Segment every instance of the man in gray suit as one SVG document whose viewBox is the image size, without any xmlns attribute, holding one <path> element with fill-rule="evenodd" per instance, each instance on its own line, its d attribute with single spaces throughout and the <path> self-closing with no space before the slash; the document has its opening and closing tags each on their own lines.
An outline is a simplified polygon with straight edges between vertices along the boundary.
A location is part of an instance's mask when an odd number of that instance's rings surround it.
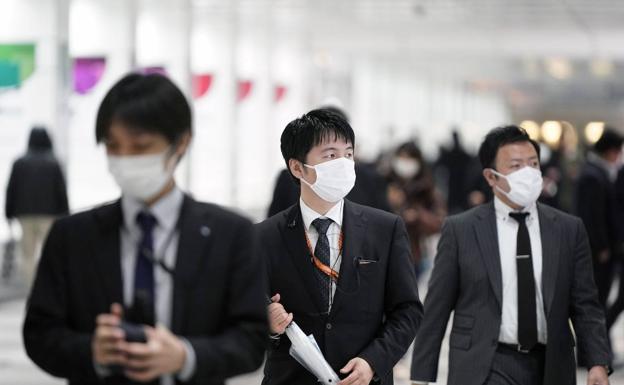
<svg viewBox="0 0 624 385">
<path fill-rule="evenodd" d="M 411 376 L 414 385 L 436 381 L 440 349 L 450 314 L 455 311 L 450 338 L 449 385 L 576 385 L 576 367 L 574 353 L 575 342 L 586 359 L 588 370 L 588 385 L 607 385 L 610 360 L 603 310 L 597 299 L 597 291 L 592 274 L 591 254 L 585 229 L 580 219 L 536 202 L 542 188 L 538 144 L 530 139 L 524 129 L 514 126 L 498 127 L 489 132 L 479 150 L 484 176 L 494 193 L 494 201 L 447 219 L 443 229 L 425 303 L 425 315 L 415 342 Z"/>
</svg>

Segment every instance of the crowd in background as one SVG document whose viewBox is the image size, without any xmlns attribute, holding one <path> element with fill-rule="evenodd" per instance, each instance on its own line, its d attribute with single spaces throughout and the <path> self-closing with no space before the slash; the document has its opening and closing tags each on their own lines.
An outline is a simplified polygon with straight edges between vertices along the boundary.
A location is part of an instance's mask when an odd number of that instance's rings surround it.
<svg viewBox="0 0 624 385">
<path fill-rule="evenodd" d="M 409 234 L 415 271 L 418 277 L 431 266 L 440 230 L 446 216 L 459 213 L 492 199 L 492 191 L 484 180 L 478 158 L 462 145 L 460 132 L 455 128 L 447 146 L 441 146 L 437 158 L 428 160 L 423 154 L 417 140 L 406 141 L 380 154 L 374 162 L 356 161 L 356 185 L 346 198 L 352 201 L 398 214 L 404 219 Z M 553 146 L 541 143 L 541 163 L 544 185 L 540 201 L 561 210 L 581 217 L 586 226 L 593 255 L 595 280 L 599 291 L 599 297 L 606 310 L 608 328 L 613 325 L 624 308 L 624 276 L 624 172 L 622 157 L 623 136 L 614 129 L 607 128 L 595 144 L 582 146 L 575 131 L 563 130 L 559 143 Z M 68 214 L 67 195 L 64 178 L 59 163 L 54 157 L 52 143 L 44 127 L 35 127 L 31 132 L 27 152 L 15 162 L 7 185 L 6 216 L 10 221 L 16 219 L 22 230 L 21 242 L 23 275 L 30 283 L 36 264 L 36 257 L 54 218 Z M 285 168 L 279 173 L 267 216 L 271 216 L 293 205 L 299 197 L 299 189 Z"/>
</svg>

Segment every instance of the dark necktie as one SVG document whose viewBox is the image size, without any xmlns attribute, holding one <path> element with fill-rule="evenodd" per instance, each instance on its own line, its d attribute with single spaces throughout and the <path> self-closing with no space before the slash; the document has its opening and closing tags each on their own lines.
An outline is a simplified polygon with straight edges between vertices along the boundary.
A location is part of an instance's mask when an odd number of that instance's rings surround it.
<svg viewBox="0 0 624 385">
<path fill-rule="evenodd" d="M 142 232 L 141 240 L 138 249 L 135 270 L 133 313 L 133 322 L 154 325 L 155 319 L 155 294 L 153 254 L 153 230 L 157 222 L 155 217 L 147 212 L 142 212 L 137 215 L 137 220 Z"/>
<path fill-rule="evenodd" d="M 510 213 L 510 217 L 517 221 L 519 226 L 517 236 L 517 250 L 516 254 L 518 297 L 518 342 L 521 348 L 528 350 L 532 349 L 538 342 L 537 331 L 536 299 L 534 274 L 531 251 L 531 246 L 529 233 L 526 224 L 526 219 L 529 213 Z"/>
<path fill-rule="evenodd" d="M 327 235 L 327 231 L 333 220 L 326 218 L 317 218 L 311 223 L 316 229 L 318 233 L 318 240 L 315 247 L 314 254 L 317 259 L 326 266 L 330 266 L 330 244 Z M 329 310 L 330 298 L 330 285 L 331 281 L 330 277 L 317 268 L 315 268 L 323 300 Z"/>
</svg>

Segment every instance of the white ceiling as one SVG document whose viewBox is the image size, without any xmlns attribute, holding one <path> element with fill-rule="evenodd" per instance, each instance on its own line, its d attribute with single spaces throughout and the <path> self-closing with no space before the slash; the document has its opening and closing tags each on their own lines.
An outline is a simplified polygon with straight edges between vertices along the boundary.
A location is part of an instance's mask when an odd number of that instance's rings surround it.
<svg viewBox="0 0 624 385">
<path fill-rule="evenodd" d="M 341 50 L 351 52 L 422 57 L 430 55 L 475 56 L 489 55 L 518 57 L 555 55 L 578 58 L 602 57 L 624 59 L 624 1 L 618 0 L 363 0 L 191 0 L 194 10 L 210 17 L 221 17 L 235 10 L 239 20 L 244 19 L 246 23 L 283 25 L 304 30 L 315 48 Z"/>
</svg>

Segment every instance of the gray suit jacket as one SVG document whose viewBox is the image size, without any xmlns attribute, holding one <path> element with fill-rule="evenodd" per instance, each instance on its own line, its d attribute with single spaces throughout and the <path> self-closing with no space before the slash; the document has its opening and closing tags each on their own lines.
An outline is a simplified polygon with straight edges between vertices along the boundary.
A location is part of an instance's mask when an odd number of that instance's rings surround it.
<svg viewBox="0 0 624 385">
<path fill-rule="evenodd" d="M 448 385 L 482 385 L 488 377 L 497 345 L 501 322 L 502 278 L 494 204 L 489 203 L 448 219 L 443 227 L 425 305 L 425 315 L 416 339 L 411 374 L 413 380 L 436 382 L 440 348 L 451 312 L 455 311 L 450 339 L 449 368 Z M 591 255 L 586 232 L 581 220 L 542 204 L 538 204 L 543 253 L 543 291 L 548 333 L 544 384 L 576 385 L 574 348 L 575 342 L 569 321 L 571 320 L 580 350 L 584 351 L 588 366 L 611 364 L 603 311 L 597 299 L 597 291 L 593 279 Z"/>
</svg>

